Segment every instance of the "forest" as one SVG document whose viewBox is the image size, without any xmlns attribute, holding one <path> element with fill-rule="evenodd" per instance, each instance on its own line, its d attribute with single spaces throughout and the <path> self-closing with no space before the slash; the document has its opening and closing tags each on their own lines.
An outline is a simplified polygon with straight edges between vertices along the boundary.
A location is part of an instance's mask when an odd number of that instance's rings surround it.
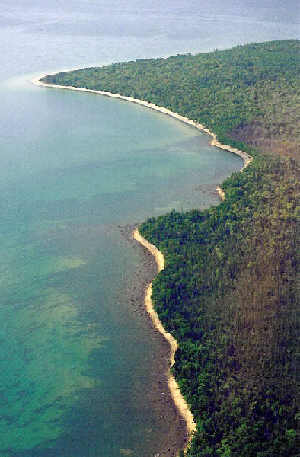
<svg viewBox="0 0 300 457">
<path fill-rule="evenodd" d="M 227 198 L 217 206 L 201 211 L 175 212 L 147 220 L 141 225 L 140 232 L 164 253 L 166 266 L 153 282 L 153 302 L 163 324 L 180 343 L 173 372 L 197 422 L 197 428 L 187 454 L 191 457 L 299 457 L 297 446 L 297 428 L 299 396 L 299 326 L 297 274 L 299 233 L 297 221 L 299 217 L 300 71 L 300 41 L 287 40 L 243 45 L 229 50 L 193 55 L 187 54 L 158 59 L 145 59 L 105 67 L 84 69 L 45 77 L 44 82 L 108 91 L 145 100 L 167 108 L 203 124 L 217 135 L 219 141 L 250 153 L 255 158 L 243 172 L 235 173 L 221 184 Z"/>
</svg>

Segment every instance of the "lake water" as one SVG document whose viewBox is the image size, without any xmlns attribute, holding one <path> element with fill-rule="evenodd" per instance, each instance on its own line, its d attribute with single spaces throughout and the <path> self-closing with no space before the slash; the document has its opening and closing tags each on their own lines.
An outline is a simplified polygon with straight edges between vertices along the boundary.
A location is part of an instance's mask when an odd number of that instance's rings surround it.
<svg viewBox="0 0 300 457">
<path fill-rule="evenodd" d="M 134 0 L 92 2 L 81 0 L 43 2 L 30 0 L 2 1 L 0 13 L 0 98 L 0 197 L 1 214 L 0 227 L 1 272 L 0 331 L 0 457 L 119 457 L 123 453 L 137 457 L 154 456 L 169 427 L 168 418 L 161 420 L 146 394 L 159 343 L 143 319 L 135 315 L 126 291 L 138 271 L 143 255 L 122 236 L 119 226 L 142 221 L 149 216 L 162 214 L 174 208 L 178 210 L 217 204 L 218 199 L 213 190 L 225 177 L 241 167 L 241 160 L 229 153 L 210 147 L 208 138 L 191 128 L 163 115 L 135 105 L 94 95 L 39 88 L 30 84 L 30 79 L 41 72 L 99 64 L 122 60 L 225 48 L 246 42 L 299 37 L 296 2 L 266 1 L 255 2 L 214 1 L 200 5 L 196 1 L 138 2 Z"/>
</svg>

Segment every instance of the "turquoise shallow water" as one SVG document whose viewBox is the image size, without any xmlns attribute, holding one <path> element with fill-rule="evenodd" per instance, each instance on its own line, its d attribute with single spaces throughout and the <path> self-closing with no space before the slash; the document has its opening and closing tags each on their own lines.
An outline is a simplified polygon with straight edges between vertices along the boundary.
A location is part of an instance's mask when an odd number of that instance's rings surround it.
<svg viewBox="0 0 300 457">
<path fill-rule="evenodd" d="M 141 221 L 150 214 L 160 214 L 173 208 L 180 210 L 217 202 L 217 195 L 210 190 L 233 170 L 242 166 L 239 158 L 210 147 L 207 138 L 198 131 L 150 110 L 102 97 L 48 89 L 30 88 L 24 96 L 32 97 L 30 118 L 37 120 L 31 128 L 33 136 L 41 138 L 33 144 L 31 135 L 24 135 L 22 148 L 23 160 L 20 151 L 6 155 L 8 163 L 2 180 L 1 267 L 1 381 L 1 455 L 18 456 L 120 456 L 120 449 L 132 449 L 140 457 L 155 451 L 161 431 L 158 419 L 143 394 L 148 387 L 147 381 L 153 365 L 153 354 L 159 351 L 158 343 L 151 336 L 146 325 L 140 320 L 134 321 L 128 297 L 120 292 L 128 287 L 128 280 L 138 267 L 141 254 L 122 238 L 118 225 Z M 145 448 L 139 437 L 149 433 L 149 442 Z M 45 112 L 52 115 L 46 125 Z M 207 194 L 199 189 L 199 184 L 206 188 Z"/>
<path fill-rule="evenodd" d="M 208 146 L 208 138 L 191 128 L 165 116 L 132 104 L 93 95 L 38 88 L 30 84 L 31 77 L 43 71 L 121 60 L 211 49 L 255 40 L 298 37 L 296 15 L 289 15 L 292 8 L 269 2 L 248 3 L 237 9 L 235 2 L 213 2 L 200 11 L 196 2 L 143 2 L 143 6 L 131 0 L 120 8 L 120 2 L 102 1 L 95 3 L 73 0 L 64 4 L 58 0 L 42 6 L 35 0 L 19 0 L 13 3 L 3 0 L 0 18 L 0 164 L 0 295 L 0 457 L 120 457 L 122 449 L 131 450 L 133 457 L 154 456 L 169 428 L 168 418 L 161 420 L 147 392 L 160 345 L 142 317 L 135 313 L 128 292 L 140 268 L 143 255 L 121 236 L 120 225 L 142 221 L 149 216 L 161 214 L 174 208 L 178 210 L 217 204 L 215 186 L 233 171 L 241 168 L 241 159 L 230 154 Z"/>
</svg>

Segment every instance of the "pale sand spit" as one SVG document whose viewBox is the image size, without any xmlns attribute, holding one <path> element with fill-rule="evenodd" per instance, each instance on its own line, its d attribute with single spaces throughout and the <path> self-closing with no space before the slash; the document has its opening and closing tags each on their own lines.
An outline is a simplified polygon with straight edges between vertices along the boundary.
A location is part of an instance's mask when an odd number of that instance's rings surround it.
<svg viewBox="0 0 300 457">
<path fill-rule="evenodd" d="M 225 199 L 225 193 L 223 189 L 219 186 L 218 185 L 216 189 L 221 201 L 224 201 Z"/>
<path fill-rule="evenodd" d="M 169 388 L 173 400 L 180 414 L 185 421 L 190 439 L 191 439 L 193 433 L 196 429 L 196 425 L 192 414 L 184 398 L 181 393 L 178 385 L 174 377 L 169 372 L 168 381 Z M 164 337 L 170 343 L 170 368 L 175 364 L 175 353 L 178 347 L 176 339 L 169 333 L 165 330 L 153 306 L 152 299 L 152 283 L 146 288 L 145 303 L 146 309 L 150 316 L 154 326 Z M 154 257 L 156 261 L 158 269 L 158 273 L 164 269 L 164 256 L 156 247 L 156 246 L 148 242 L 139 232 L 137 228 L 133 231 L 133 238 L 148 250 Z"/>
</svg>

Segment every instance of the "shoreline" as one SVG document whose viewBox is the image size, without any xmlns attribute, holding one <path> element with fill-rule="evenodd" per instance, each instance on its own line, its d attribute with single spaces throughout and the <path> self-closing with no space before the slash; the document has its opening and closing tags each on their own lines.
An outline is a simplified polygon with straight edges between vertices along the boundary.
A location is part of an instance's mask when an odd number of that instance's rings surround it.
<svg viewBox="0 0 300 457">
<path fill-rule="evenodd" d="M 146 288 L 144 300 L 146 311 L 151 319 L 154 327 L 164 338 L 168 342 L 170 349 L 168 379 L 168 387 L 175 406 L 179 414 L 185 422 L 188 438 L 184 451 L 186 452 L 191 441 L 193 434 L 196 430 L 196 425 L 192 414 L 185 400 L 173 375 L 171 374 L 170 369 L 175 364 L 175 353 L 178 347 L 178 344 L 175 338 L 165 330 L 153 306 L 151 298 L 152 294 L 152 281 Z M 252 156 L 229 145 L 224 145 L 218 141 L 216 135 L 203 125 L 197 122 L 172 111 L 164 107 L 158 106 L 149 102 L 115 93 L 71 86 L 67 86 L 55 84 L 42 83 L 41 78 L 48 75 L 44 74 L 30 81 L 35 85 L 42 87 L 62 89 L 90 93 L 105 96 L 130 102 L 143 106 L 167 115 L 193 127 L 213 137 L 209 145 L 228 151 L 241 157 L 244 163 L 241 172 L 252 162 L 253 158 Z M 132 238 L 150 252 L 153 256 L 157 265 L 158 273 L 164 269 L 164 256 L 157 248 L 142 237 L 137 228 L 133 231 Z M 216 189 L 221 201 L 225 201 L 225 193 L 219 185 Z"/>
<path fill-rule="evenodd" d="M 180 391 L 180 389 L 174 377 L 171 373 L 169 368 L 168 377 L 168 386 L 172 399 L 179 413 L 185 422 L 189 438 L 186 447 L 187 450 L 193 434 L 196 430 L 196 425 L 192 414 L 185 400 Z M 175 364 L 175 353 L 178 347 L 177 340 L 168 332 L 164 328 L 153 306 L 153 303 L 151 298 L 152 294 L 152 282 L 146 287 L 145 298 L 145 304 L 146 310 L 152 322 L 155 329 L 158 330 L 169 344 L 170 348 L 170 354 L 169 358 L 170 368 Z M 156 246 L 150 243 L 142 236 L 136 227 L 132 235 L 134 239 L 152 254 L 157 264 L 157 274 L 164 269 L 165 263 L 163 254 L 158 250 Z"/>
<path fill-rule="evenodd" d="M 218 194 L 221 201 L 221 202 L 225 201 L 225 193 L 223 189 L 219 186 L 217 186 L 216 190 Z"/>
<path fill-rule="evenodd" d="M 146 101 L 123 95 L 116 93 L 112 93 L 107 91 L 103 91 L 84 88 L 79 88 L 72 86 L 66 86 L 62 85 L 45 83 L 40 80 L 47 75 L 43 74 L 31 80 L 33 84 L 41 87 L 62 89 L 76 91 L 91 93 L 131 102 L 151 109 L 167 115 L 193 127 L 211 136 L 212 138 L 210 145 L 230 152 L 237 155 L 243 159 L 244 163 L 241 172 L 253 161 L 253 157 L 245 152 L 231 146 L 220 143 L 217 139 L 216 135 L 203 125 L 195 121 L 183 116 L 164 107 L 153 104 Z"/>
</svg>

